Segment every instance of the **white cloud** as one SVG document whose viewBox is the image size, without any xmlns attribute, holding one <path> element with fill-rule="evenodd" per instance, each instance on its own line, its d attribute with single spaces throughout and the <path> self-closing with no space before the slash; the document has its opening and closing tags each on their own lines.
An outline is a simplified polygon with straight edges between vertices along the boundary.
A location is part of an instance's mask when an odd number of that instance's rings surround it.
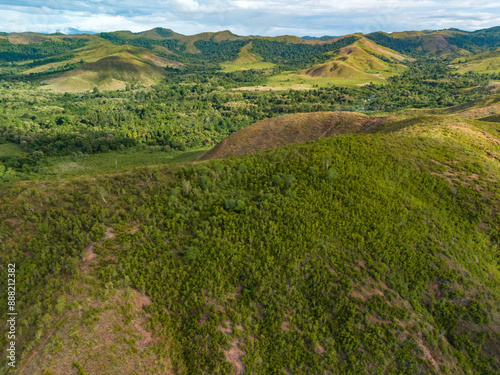
<svg viewBox="0 0 500 375">
<path fill-rule="evenodd" d="M 194 0 L 144 0 L 139 2 L 135 0 L 78 0 L 74 1 L 56 0 L 0 0 L 0 28 L 4 31 L 26 31 L 53 32 L 70 28 L 93 31 L 130 30 L 135 32 L 162 26 L 186 34 L 227 29 L 241 35 L 257 34 L 266 35 L 292 34 L 297 35 L 340 35 L 354 32 L 393 31 L 455 27 L 468 30 L 500 25 L 500 8 L 489 0 L 451 0 L 447 1 L 419 0 L 400 1 L 396 0 Z"/>
</svg>

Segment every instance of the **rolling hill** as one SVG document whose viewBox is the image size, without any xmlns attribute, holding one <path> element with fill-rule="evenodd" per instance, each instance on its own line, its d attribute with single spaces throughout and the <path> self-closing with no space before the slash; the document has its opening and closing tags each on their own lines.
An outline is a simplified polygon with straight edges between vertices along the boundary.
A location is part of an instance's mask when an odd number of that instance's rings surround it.
<svg viewBox="0 0 500 375">
<path fill-rule="evenodd" d="M 408 58 L 396 52 L 380 46 L 365 38 L 361 38 L 352 45 L 342 48 L 338 52 L 333 54 L 332 59 L 326 63 L 314 66 L 301 72 L 305 76 L 316 78 L 327 78 L 343 80 L 364 81 L 361 83 L 372 82 L 377 83 L 383 80 L 388 76 L 402 71 L 404 67 L 401 63 L 408 59 Z"/>
<path fill-rule="evenodd" d="M 349 135 L 339 128 L 336 135 L 306 143 L 281 146 L 253 154 L 174 166 L 161 166 L 84 178 L 19 182 L 0 189 L 1 264 L 16 263 L 17 308 L 23 312 L 23 324 L 17 335 L 18 374 L 110 373 L 111 374 L 243 373 L 345 374 L 498 373 L 500 371 L 499 217 L 500 140 L 499 124 L 437 115 L 380 123 L 379 127 Z M 361 129 L 374 119 L 358 114 L 308 114 L 311 124 L 337 117 L 337 125 L 348 124 L 347 133 Z M 7 295 L 0 296 L 1 305 L 6 306 Z M 5 358 L 0 359 L 0 369 L 6 368 Z M 276 126 L 288 118 L 274 119 Z M 0 337 L 0 344 L 5 345 L 5 335 Z M 313 131 L 317 135 L 328 126 Z"/>
<path fill-rule="evenodd" d="M 325 87 L 332 85 L 351 86 L 385 82 L 386 78 L 403 71 L 405 62 L 413 55 L 435 55 L 458 54 L 463 55 L 454 62 L 462 72 L 472 71 L 491 73 L 499 73 L 498 54 L 498 28 L 467 32 L 454 29 L 435 31 L 431 30 L 393 33 L 389 34 L 380 32 L 364 35 L 360 33 L 329 39 L 307 40 L 293 36 L 263 37 L 238 36 L 229 31 L 209 32 L 192 35 L 183 35 L 166 28 L 156 28 L 142 32 L 120 31 L 96 34 L 77 34 L 73 35 L 26 33 L 5 33 L 0 36 L 0 61 L 7 63 L 3 72 L 21 76 L 30 75 L 31 80 L 45 83 L 54 90 L 85 91 L 96 86 L 102 89 L 111 90 L 142 82 L 146 86 L 162 80 L 164 66 L 191 69 L 221 69 L 224 73 L 253 69 L 268 69 L 278 65 L 286 68 L 279 74 L 268 78 L 264 86 L 271 90 L 275 89 Z"/>
<path fill-rule="evenodd" d="M 366 37 L 382 45 L 403 53 L 412 54 L 416 54 L 429 53 L 441 55 L 460 54 L 478 53 L 500 47 L 500 27 L 494 27 L 492 28 L 478 30 L 471 32 L 455 29 L 438 30 L 412 31 L 388 33 L 378 32 L 367 34 Z"/>
<path fill-rule="evenodd" d="M 472 71 L 474 72 L 491 74 L 496 73 L 500 73 L 500 47 L 494 50 L 468 56 L 463 56 L 456 59 L 451 63 L 458 68 L 460 72 L 467 72 Z"/>
<path fill-rule="evenodd" d="M 117 45 L 97 37 L 92 36 L 84 47 L 71 51 L 69 58 L 60 61 L 43 64 L 25 70 L 21 73 L 25 75 L 36 74 L 40 75 L 47 74 L 42 80 L 42 88 L 65 92 L 79 92 L 91 90 L 95 87 L 105 90 L 111 90 L 124 89 L 127 84 L 139 84 L 143 86 L 151 85 L 158 82 L 164 78 L 164 67 L 182 67 L 181 63 L 155 55 L 145 48 L 125 45 Z M 68 64 L 77 64 L 78 66 L 62 73 L 51 73 L 59 68 L 66 66 Z"/>
<path fill-rule="evenodd" d="M 221 64 L 223 68 L 222 71 L 227 72 L 237 71 L 241 70 L 258 69 L 267 69 L 272 68 L 275 64 L 263 61 L 263 58 L 259 55 L 251 51 L 252 47 L 252 42 L 250 42 L 242 47 L 238 56 L 236 60 L 231 61 Z"/>
<path fill-rule="evenodd" d="M 354 43 L 332 52 L 326 53 L 328 61 L 313 66 L 297 72 L 290 71 L 268 78 L 267 86 L 273 87 L 275 86 L 290 87 L 299 83 L 302 87 L 325 86 L 331 85 L 346 86 L 365 85 L 371 83 L 384 83 L 387 77 L 400 73 L 405 69 L 404 62 L 413 60 L 388 48 L 383 47 L 364 37 L 357 37 Z"/>
<path fill-rule="evenodd" d="M 126 46 L 117 48 L 106 56 L 95 61 L 86 63 L 79 67 L 47 80 L 42 81 L 44 89 L 52 89 L 57 91 L 70 92 L 80 92 L 90 90 L 96 87 L 106 90 L 115 90 L 124 89 L 127 84 L 139 84 L 142 86 L 148 86 L 156 83 L 164 78 L 164 68 L 168 66 L 181 66 L 182 64 L 160 57 L 154 55 L 146 49 L 142 49 L 137 47 Z M 97 58 L 94 55 L 90 54 L 89 57 Z"/>
<path fill-rule="evenodd" d="M 365 132 L 385 122 L 397 120 L 390 117 L 373 117 L 357 113 L 341 112 L 320 112 L 316 113 L 293 114 L 262 120 L 231 135 L 205 154 L 202 159 L 219 159 L 234 155 L 248 154 L 258 151 L 270 149 L 289 144 L 299 143 L 340 134 Z"/>
</svg>

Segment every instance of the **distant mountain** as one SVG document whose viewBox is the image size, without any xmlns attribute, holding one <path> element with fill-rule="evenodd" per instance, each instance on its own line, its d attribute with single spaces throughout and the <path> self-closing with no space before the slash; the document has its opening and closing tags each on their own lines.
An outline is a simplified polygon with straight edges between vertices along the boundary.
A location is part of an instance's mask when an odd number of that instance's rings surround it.
<svg viewBox="0 0 500 375">
<path fill-rule="evenodd" d="M 68 35 L 85 34 L 96 34 L 96 32 L 92 31 L 85 31 L 74 28 L 68 28 L 65 32 L 64 34 Z"/>
<path fill-rule="evenodd" d="M 325 41 L 337 38 L 339 36 L 334 36 L 325 35 L 325 36 L 320 37 L 304 36 L 300 37 L 305 40 L 309 40 L 314 41 L 314 40 Z"/>
<path fill-rule="evenodd" d="M 456 29 L 412 31 L 388 33 L 380 32 L 365 34 L 360 33 L 339 37 L 327 36 L 319 37 L 286 35 L 273 37 L 239 36 L 228 30 L 217 32 L 206 32 L 193 35 L 184 35 L 167 28 L 157 27 L 143 32 L 120 31 L 96 33 L 70 28 L 63 33 L 46 34 L 29 32 L 17 33 L 0 33 L 0 66 L 4 63 L 14 64 L 14 73 L 21 76 L 29 74 L 31 79 L 40 81 L 60 90 L 72 90 L 78 86 L 86 89 L 97 86 L 103 89 L 112 89 L 135 83 L 152 84 L 165 76 L 165 67 L 222 70 L 226 72 L 254 69 L 268 69 L 274 66 L 283 66 L 295 76 L 280 77 L 289 83 L 291 79 L 301 84 L 304 78 L 312 85 L 316 84 L 316 78 L 324 78 L 329 80 L 328 84 L 347 85 L 374 83 L 383 83 L 386 78 L 402 71 L 406 59 L 420 55 L 440 55 L 463 56 L 453 62 L 463 71 L 499 72 L 498 51 L 494 50 L 500 47 L 500 26 L 471 32 Z M 131 47 L 125 53 L 124 46 Z"/>
<path fill-rule="evenodd" d="M 454 28 L 450 29 L 434 31 L 430 30 L 418 31 L 399 32 L 391 33 L 377 32 L 366 35 L 366 37 L 384 46 L 403 53 L 428 53 L 449 54 L 465 52 L 469 52 L 476 53 L 500 47 L 500 27 L 493 27 L 495 28 L 484 29 L 471 32 L 459 30 Z"/>
</svg>

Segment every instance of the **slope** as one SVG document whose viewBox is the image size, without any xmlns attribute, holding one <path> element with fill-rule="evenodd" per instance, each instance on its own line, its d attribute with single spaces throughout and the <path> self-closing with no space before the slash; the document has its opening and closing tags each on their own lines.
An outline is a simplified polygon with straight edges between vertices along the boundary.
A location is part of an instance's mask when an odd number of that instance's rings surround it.
<svg viewBox="0 0 500 375">
<path fill-rule="evenodd" d="M 419 54 L 424 53 L 448 55 L 477 53 L 482 52 L 500 47 L 500 27 L 493 27 L 493 28 L 478 30 L 471 32 L 455 29 L 440 30 L 410 31 L 389 33 L 377 32 L 366 35 L 366 37 L 380 44 L 403 53 L 414 54 Z"/>
<path fill-rule="evenodd" d="M 146 49 L 132 46 L 118 46 L 103 40 L 94 40 L 85 47 L 74 52 L 75 57 L 68 62 L 85 61 L 83 65 L 59 75 L 52 77 L 42 82 L 47 85 L 42 88 L 68 92 L 88 91 L 95 87 L 106 90 L 124 89 L 127 84 L 151 85 L 163 79 L 164 68 L 168 66 L 178 67 L 183 65 L 178 62 L 157 56 Z M 39 66 L 29 70 L 25 74 L 48 71 L 68 61 Z"/>
<path fill-rule="evenodd" d="M 452 61 L 453 66 L 457 67 L 459 71 L 463 73 L 473 71 L 473 72 L 491 74 L 500 73 L 500 48 L 497 49 L 469 56 L 463 56 L 456 59 Z"/>
<path fill-rule="evenodd" d="M 290 144 L 304 142 L 340 134 L 362 132 L 388 121 L 397 119 L 388 117 L 372 117 L 357 113 L 341 112 L 320 112 L 316 113 L 293 114 L 262 120 L 233 134 L 221 142 L 203 156 L 203 159 L 219 159 L 234 155 L 246 154 Z"/>
<path fill-rule="evenodd" d="M 221 64 L 223 72 L 230 72 L 242 70 L 257 69 L 267 69 L 272 68 L 275 64 L 267 62 L 264 62 L 262 57 L 255 53 L 251 52 L 252 46 L 252 41 L 241 48 L 240 52 L 236 60 L 231 61 Z"/>
<path fill-rule="evenodd" d="M 267 82 L 268 86 L 290 86 L 298 83 L 308 85 L 312 87 L 316 85 L 321 86 L 335 85 L 344 86 L 364 85 L 371 83 L 384 83 L 387 77 L 400 73 L 405 69 L 404 62 L 411 59 L 394 51 L 376 44 L 366 38 L 362 37 L 353 43 L 334 52 L 327 54 L 330 58 L 327 62 L 315 65 L 299 72 L 285 72 L 281 74 L 270 78 Z"/>
<path fill-rule="evenodd" d="M 427 373 L 496 373 L 500 372 L 499 267 L 499 125 L 442 116 L 411 119 L 376 134 L 346 134 L 220 161 L 136 170 L 125 173 L 57 181 L 34 181 L 4 186 L 0 191 L 1 264 L 16 263 L 17 308 L 23 312 L 22 328 L 16 337 L 19 374 L 88 372 L 93 373 L 234 373 L 355 374 L 368 373 L 404 374 Z M 7 306 L 7 295 L 1 294 L 0 307 Z M 6 335 L 1 335 L 0 346 L 5 347 Z M 0 358 L 0 367 L 6 369 L 5 358 Z"/>
<path fill-rule="evenodd" d="M 332 55 L 332 59 L 327 63 L 317 65 L 309 69 L 302 71 L 301 74 L 312 77 L 316 77 L 346 79 L 374 80 L 379 81 L 385 77 L 396 72 L 400 72 L 404 67 L 398 64 L 407 58 L 399 54 L 386 48 L 379 46 L 365 38 L 362 38 L 350 46 L 341 49 Z M 385 75 L 382 78 L 381 74 Z"/>
</svg>

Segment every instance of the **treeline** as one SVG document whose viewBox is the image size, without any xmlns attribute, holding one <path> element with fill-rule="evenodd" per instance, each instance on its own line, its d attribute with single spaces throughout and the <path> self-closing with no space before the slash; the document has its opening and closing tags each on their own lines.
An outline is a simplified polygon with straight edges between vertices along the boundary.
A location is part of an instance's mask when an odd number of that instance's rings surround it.
<svg viewBox="0 0 500 375">
<path fill-rule="evenodd" d="M 173 52 L 182 52 L 185 48 L 185 46 L 180 45 L 177 40 L 169 39 L 165 39 L 159 40 L 142 37 L 128 38 L 122 37 L 114 33 L 100 33 L 99 36 L 115 44 L 122 45 L 130 45 L 149 49 L 153 50 L 154 46 L 160 46 L 164 47 Z"/>
<path fill-rule="evenodd" d="M 341 39 L 335 42 L 322 44 L 315 44 L 291 43 L 258 39 L 252 40 L 252 51 L 258 54 L 266 61 L 285 66 L 299 68 L 307 65 L 326 61 L 329 58 L 325 54 L 347 46 L 355 42 L 360 37 L 356 36 L 349 36 Z"/>
<path fill-rule="evenodd" d="M 83 39 L 62 38 L 57 40 L 46 40 L 41 43 L 17 44 L 13 44 L 4 39 L 0 40 L 0 62 L 6 63 L 7 62 L 16 62 L 30 60 L 36 60 L 60 54 L 64 54 L 72 50 L 85 46 L 88 41 L 89 40 Z"/>
</svg>

